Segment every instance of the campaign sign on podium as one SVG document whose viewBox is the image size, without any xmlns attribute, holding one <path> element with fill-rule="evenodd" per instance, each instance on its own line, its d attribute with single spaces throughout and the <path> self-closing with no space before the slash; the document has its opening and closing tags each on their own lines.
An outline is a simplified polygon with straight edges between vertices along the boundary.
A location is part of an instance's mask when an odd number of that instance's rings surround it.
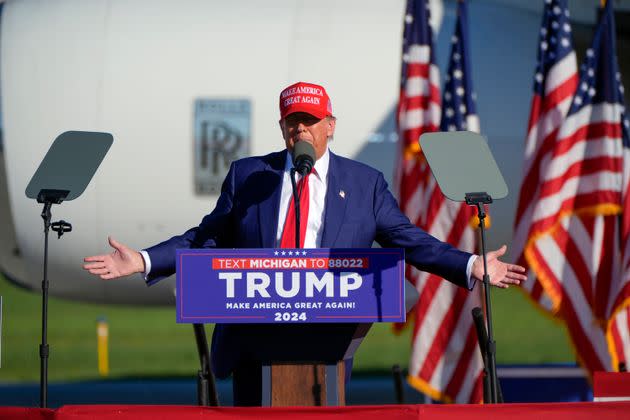
<svg viewBox="0 0 630 420">
<path fill-rule="evenodd" d="M 404 252 L 400 249 L 319 249 L 177 249 L 177 323 L 268 323 L 405 322 L 404 270 Z"/>
</svg>

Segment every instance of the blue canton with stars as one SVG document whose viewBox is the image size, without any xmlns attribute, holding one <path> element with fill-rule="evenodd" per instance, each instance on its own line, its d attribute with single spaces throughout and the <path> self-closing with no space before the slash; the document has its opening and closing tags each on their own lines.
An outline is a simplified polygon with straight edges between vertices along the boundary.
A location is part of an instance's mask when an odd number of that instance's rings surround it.
<svg viewBox="0 0 630 420">
<path fill-rule="evenodd" d="M 544 95 L 545 88 L 544 84 L 547 79 L 547 74 L 552 67 L 568 55 L 573 51 L 571 32 L 571 28 L 569 17 L 570 16 L 567 4 L 567 0 L 546 0 L 545 5 L 540 33 L 538 54 L 538 62 L 534 79 L 534 92 L 540 96 Z"/>
<path fill-rule="evenodd" d="M 407 77 L 407 64 L 409 60 L 408 51 L 412 45 L 426 45 L 432 47 L 433 43 L 433 35 L 430 25 L 424 25 L 423 22 L 429 22 L 430 14 L 428 0 L 407 0 L 406 9 L 404 20 L 404 27 L 402 48 L 401 85 L 404 89 Z M 435 62 L 433 48 L 431 48 L 430 55 L 431 63 Z"/>
<path fill-rule="evenodd" d="M 455 34 L 452 38 L 451 53 L 443 96 L 442 117 L 440 127 L 440 131 L 468 130 L 466 116 L 476 114 L 475 95 L 472 86 L 471 68 L 469 54 L 467 7 L 465 2 L 458 2 L 458 14 Z"/>
<path fill-rule="evenodd" d="M 600 20 L 591 47 L 587 50 L 583 63 L 580 68 L 580 79 L 578 87 L 569 111 L 569 115 L 576 113 L 583 107 L 588 105 L 606 102 L 611 104 L 616 103 L 621 106 L 622 136 L 624 147 L 630 147 L 630 142 L 628 134 L 630 130 L 630 124 L 624 106 L 624 89 L 621 78 L 616 57 L 615 26 L 611 1 L 607 1 L 605 7 L 601 12 Z"/>
</svg>

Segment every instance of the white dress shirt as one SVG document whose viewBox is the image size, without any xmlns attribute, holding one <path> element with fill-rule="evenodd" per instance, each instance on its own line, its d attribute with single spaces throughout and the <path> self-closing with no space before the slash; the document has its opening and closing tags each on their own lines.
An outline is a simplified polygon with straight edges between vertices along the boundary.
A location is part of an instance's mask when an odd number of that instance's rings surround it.
<svg viewBox="0 0 630 420">
<path fill-rule="evenodd" d="M 325 214 L 325 200 L 327 188 L 327 178 L 330 156 L 328 149 L 326 151 L 322 157 L 315 162 L 314 171 L 309 177 L 309 208 L 306 231 L 304 241 L 304 248 L 320 248 L 323 229 L 323 222 Z M 287 155 L 283 177 L 278 219 L 276 239 L 276 247 L 280 247 L 281 240 L 289 207 L 293 194 L 290 176 L 290 171 L 293 166 L 291 156 L 288 152 Z M 301 176 L 295 173 L 296 184 Z"/>
</svg>

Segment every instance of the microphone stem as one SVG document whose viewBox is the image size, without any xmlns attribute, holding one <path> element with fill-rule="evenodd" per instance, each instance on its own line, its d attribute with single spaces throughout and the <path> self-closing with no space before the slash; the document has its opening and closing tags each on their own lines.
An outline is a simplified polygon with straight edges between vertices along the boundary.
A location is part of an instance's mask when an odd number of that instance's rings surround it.
<svg viewBox="0 0 630 420">
<path fill-rule="evenodd" d="M 295 247 L 299 249 L 300 237 L 300 232 L 299 228 L 300 224 L 300 206 L 299 193 L 298 189 L 296 185 L 295 176 L 296 172 L 297 172 L 295 167 L 292 167 L 290 173 L 291 182 L 292 188 L 292 193 L 293 191 L 292 197 L 294 201 L 296 227 L 295 228 Z"/>
</svg>

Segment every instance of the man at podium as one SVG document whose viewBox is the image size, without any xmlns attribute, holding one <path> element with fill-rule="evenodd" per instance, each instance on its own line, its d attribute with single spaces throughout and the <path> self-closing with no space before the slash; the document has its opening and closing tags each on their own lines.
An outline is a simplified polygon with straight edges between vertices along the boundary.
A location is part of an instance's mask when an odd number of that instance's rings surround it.
<svg viewBox="0 0 630 420">
<path fill-rule="evenodd" d="M 110 238 L 109 242 L 114 251 L 110 254 L 87 257 L 83 268 L 105 280 L 142 272 L 148 286 L 173 274 L 176 266 L 175 251 L 182 248 L 295 248 L 295 212 L 290 175 L 293 164 L 292 153 L 297 142 L 308 142 L 313 146 L 315 157 L 313 170 L 302 178 L 296 174 L 296 181 L 302 190 L 300 201 L 300 248 L 370 248 L 375 240 L 383 247 L 404 248 L 406 262 L 422 270 L 436 274 L 462 287 L 472 289 L 476 281 L 483 278 L 483 261 L 475 255 L 461 251 L 433 237 L 411 223 L 400 210 L 381 173 L 367 165 L 336 155 L 329 150 L 328 144 L 334 135 L 336 122 L 330 99 L 324 87 L 312 83 L 298 82 L 282 90 L 279 100 L 281 132 L 285 142 L 285 149 L 268 155 L 244 158 L 233 162 L 223 183 L 221 193 L 214 210 L 203 218 L 198 226 L 142 251 L 136 251 Z M 251 343 L 241 326 L 233 324 L 218 324 L 214 331 L 212 343 L 212 365 L 215 373 L 220 379 L 234 373 L 234 399 L 236 405 L 260 405 L 260 382 L 254 377 L 244 377 L 240 372 L 256 363 L 247 354 L 256 344 Z M 518 284 L 526 279 L 523 267 L 502 262 L 498 258 L 507 251 L 505 246 L 486 254 L 491 285 L 503 288 Z"/>
</svg>

